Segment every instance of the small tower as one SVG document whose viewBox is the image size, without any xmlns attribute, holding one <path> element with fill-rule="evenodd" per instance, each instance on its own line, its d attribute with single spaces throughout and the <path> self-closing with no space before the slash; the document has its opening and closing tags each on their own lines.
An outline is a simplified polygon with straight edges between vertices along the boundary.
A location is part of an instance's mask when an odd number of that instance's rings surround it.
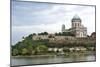
<svg viewBox="0 0 100 67">
<path fill-rule="evenodd" d="M 63 23 L 62 28 L 62 32 L 65 32 L 65 25 Z"/>
<path fill-rule="evenodd" d="M 76 15 L 72 18 L 71 23 L 72 21 L 72 28 L 79 27 L 81 26 L 81 20 L 79 16 L 77 15 Z"/>
</svg>

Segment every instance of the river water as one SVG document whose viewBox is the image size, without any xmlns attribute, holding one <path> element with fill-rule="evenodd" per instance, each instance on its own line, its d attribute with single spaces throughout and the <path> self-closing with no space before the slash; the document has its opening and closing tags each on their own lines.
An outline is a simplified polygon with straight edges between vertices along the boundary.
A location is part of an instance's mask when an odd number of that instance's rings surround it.
<svg viewBox="0 0 100 67">
<path fill-rule="evenodd" d="M 66 62 L 72 62 L 85 61 L 95 61 L 95 55 L 86 55 L 82 56 L 73 56 L 63 57 L 59 56 L 51 57 L 44 57 L 46 58 L 41 57 L 37 58 L 31 57 L 19 57 L 13 58 L 15 57 L 11 58 L 11 66 L 22 65 L 27 65 L 34 64 L 32 65 L 37 64 L 42 64 L 55 63 L 66 63 L 64 62 L 68 63 Z"/>
</svg>

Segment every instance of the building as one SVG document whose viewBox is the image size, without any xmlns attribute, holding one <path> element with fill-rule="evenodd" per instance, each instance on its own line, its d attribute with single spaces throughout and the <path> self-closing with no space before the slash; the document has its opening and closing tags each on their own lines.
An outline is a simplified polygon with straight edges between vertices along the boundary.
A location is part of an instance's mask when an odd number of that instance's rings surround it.
<svg viewBox="0 0 100 67">
<path fill-rule="evenodd" d="M 96 32 L 93 32 L 91 35 L 92 38 L 96 38 Z"/>
<path fill-rule="evenodd" d="M 86 37 L 87 35 L 87 28 L 82 25 L 82 21 L 78 15 L 76 15 L 72 18 L 71 23 L 71 28 L 69 29 L 65 29 L 65 25 L 63 23 L 62 28 L 62 32 L 69 32 L 73 34 L 74 34 L 75 37 Z"/>
</svg>

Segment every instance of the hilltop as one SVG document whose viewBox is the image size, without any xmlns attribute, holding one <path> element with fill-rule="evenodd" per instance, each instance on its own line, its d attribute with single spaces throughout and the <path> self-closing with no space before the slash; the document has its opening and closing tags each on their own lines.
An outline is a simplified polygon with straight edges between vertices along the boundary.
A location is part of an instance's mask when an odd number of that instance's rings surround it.
<svg viewBox="0 0 100 67">
<path fill-rule="evenodd" d="M 55 50 L 59 52 L 61 51 L 65 51 L 66 53 L 66 51 L 70 52 L 71 49 L 75 51 L 77 51 L 77 49 L 80 50 L 85 50 L 85 51 L 87 50 L 92 51 L 90 50 L 94 51 L 95 49 L 95 45 L 96 43 L 95 38 L 89 36 L 87 37 L 76 37 L 73 35 L 69 33 L 64 33 L 66 32 L 60 33 L 61 32 L 53 34 L 48 34 L 47 32 L 43 32 L 41 33 L 37 33 L 39 34 L 34 33 L 22 38 L 22 41 L 19 42 L 12 46 L 12 54 L 13 56 L 20 55 L 34 55 L 50 53 L 50 52 L 53 53 L 55 52 Z"/>
</svg>

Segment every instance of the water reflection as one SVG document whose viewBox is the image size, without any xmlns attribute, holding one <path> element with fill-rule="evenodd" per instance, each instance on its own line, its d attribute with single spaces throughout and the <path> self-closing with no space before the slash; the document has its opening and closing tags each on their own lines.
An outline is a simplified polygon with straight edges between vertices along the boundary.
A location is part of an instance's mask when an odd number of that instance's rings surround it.
<svg viewBox="0 0 100 67">
<path fill-rule="evenodd" d="M 95 59 L 95 55 L 90 55 L 84 56 L 86 55 L 82 56 L 71 56 L 63 57 L 59 56 L 53 57 L 43 57 L 45 58 L 41 57 L 37 58 L 29 57 L 18 57 L 14 58 L 14 56 L 11 61 L 12 65 L 12 66 L 17 65 L 21 65 L 34 64 L 40 64 L 53 63 L 57 63 L 70 62 L 83 61 L 94 61 Z"/>
</svg>

